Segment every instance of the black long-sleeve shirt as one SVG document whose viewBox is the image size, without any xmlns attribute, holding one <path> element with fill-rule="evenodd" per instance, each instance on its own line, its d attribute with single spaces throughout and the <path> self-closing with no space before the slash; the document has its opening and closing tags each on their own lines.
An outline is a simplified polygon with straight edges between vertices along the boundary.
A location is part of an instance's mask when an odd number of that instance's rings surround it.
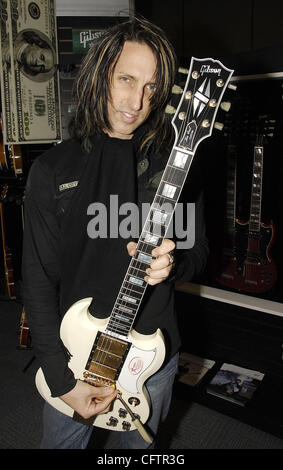
<svg viewBox="0 0 283 470">
<path fill-rule="evenodd" d="M 110 210 L 109 201 L 111 195 L 118 195 L 120 205 L 124 202 L 151 202 L 155 191 L 156 181 L 167 161 L 158 154 L 146 159 L 136 151 L 134 140 L 121 140 L 104 135 L 96 138 L 93 152 L 88 155 L 83 152 L 78 142 L 71 140 L 61 143 L 38 158 L 32 166 L 26 187 L 23 262 L 24 303 L 32 335 L 33 347 L 53 396 L 59 396 L 68 392 L 75 386 L 76 379 L 68 366 L 69 355 L 60 338 L 59 330 L 63 315 L 74 302 L 82 298 L 93 297 L 95 304 L 95 316 L 108 317 L 130 260 L 126 250 L 127 241 L 121 237 L 91 238 L 87 229 L 90 219 L 87 207 L 97 201 Z M 166 342 L 166 361 L 179 349 L 180 341 L 174 309 L 174 283 L 168 281 L 148 288 L 134 326 L 141 334 L 151 334 L 159 327 L 164 334 Z M 202 272 L 205 266 L 208 252 L 203 215 L 202 201 L 199 197 L 196 208 L 196 232 L 195 245 L 189 250 L 176 250 L 176 267 L 175 278 L 184 281 L 190 280 Z"/>
</svg>

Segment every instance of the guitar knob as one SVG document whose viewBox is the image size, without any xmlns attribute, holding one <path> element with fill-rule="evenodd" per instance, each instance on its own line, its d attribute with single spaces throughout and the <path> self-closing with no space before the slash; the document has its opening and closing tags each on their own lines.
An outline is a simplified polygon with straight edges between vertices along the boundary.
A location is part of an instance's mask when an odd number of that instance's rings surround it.
<svg viewBox="0 0 283 470">
<path fill-rule="evenodd" d="M 219 122 L 215 122 L 214 124 L 214 128 L 216 128 L 216 129 L 221 131 L 223 130 L 224 124 Z"/>
<path fill-rule="evenodd" d="M 188 74 L 189 72 L 189 70 L 185 68 L 181 67 L 179 67 L 178 70 L 179 73 Z"/>
<path fill-rule="evenodd" d="M 186 113 L 184 112 L 180 112 L 178 116 L 180 120 L 184 120 L 186 116 Z"/>
<path fill-rule="evenodd" d="M 106 424 L 108 425 L 106 426 L 115 427 L 116 427 L 118 423 L 118 419 L 112 416 L 111 416 L 109 420 Z"/>
<path fill-rule="evenodd" d="M 220 104 L 220 108 L 226 112 L 230 112 L 229 111 L 231 107 L 231 102 L 223 102 Z"/>
<path fill-rule="evenodd" d="M 183 89 L 179 86 L 175 84 L 174 85 L 172 88 L 172 93 L 175 94 L 181 94 L 183 93 Z"/>
<path fill-rule="evenodd" d="M 209 104 L 209 106 L 214 108 L 214 106 L 215 108 L 217 104 L 217 100 L 215 99 L 211 99 L 208 104 Z"/>
<path fill-rule="evenodd" d="M 174 106 L 168 105 L 167 104 L 165 111 L 165 113 L 170 114 L 174 114 L 176 112 L 176 108 L 172 107 Z"/>
<path fill-rule="evenodd" d="M 236 91 L 237 87 L 237 86 L 232 83 L 229 83 L 227 87 L 232 90 L 235 91 Z"/>
</svg>

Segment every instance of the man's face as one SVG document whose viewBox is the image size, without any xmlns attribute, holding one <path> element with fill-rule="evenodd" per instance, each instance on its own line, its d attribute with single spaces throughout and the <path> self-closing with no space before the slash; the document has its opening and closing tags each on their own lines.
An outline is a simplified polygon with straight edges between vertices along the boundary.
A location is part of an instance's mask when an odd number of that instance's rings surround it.
<svg viewBox="0 0 283 470">
<path fill-rule="evenodd" d="M 40 47 L 34 44 L 35 45 L 28 45 L 25 49 L 24 54 L 27 65 L 33 70 L 39 72 L 45 72 L 51 70 L 53 63 L 53 56 L 51 50 L 47 49 L 40 48 Z"/>
<path fill-rule="evenodd" d="M 156 60 L 154 55 L 150 48 L 145 44 L 141 44 L 134 42 L 126 41 L 118 61 L 115 67 L 110 85 L 110 94 L 107 105 L 108 117 L 112 130 L 106 130 L 109 136 L 124 139 L 131 139 L 134 131 L 138 127 L 144 122 L 150 113 L 150 98 L 154 92 L 155 88 L 155 82 Z"/>
</svg>

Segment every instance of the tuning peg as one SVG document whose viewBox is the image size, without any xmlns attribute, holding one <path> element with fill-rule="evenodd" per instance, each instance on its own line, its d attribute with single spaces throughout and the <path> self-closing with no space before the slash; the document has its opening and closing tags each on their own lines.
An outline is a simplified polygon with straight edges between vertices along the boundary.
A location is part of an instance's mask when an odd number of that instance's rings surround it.
<svg viewBox="0 0 283 470">
<path fill-rule="evenodd" d="M 235 91 L 236 91 L 237 87 L 237 86 L 232 83 L 229 83 L 227 87 L 232 90 Z"/>
<path fill-rule="evenodd" d="M 183 89 L 179 86 L 175 84 L 174 85 L 172 88 L 172 93 L 175 94 L 181 94 L 183 93 Z"/>
<path fill-rule="evenodd" d="M 174 106 L 168 105 L 167 105 L 165 109 L 165 113 L 170 114 L 174 114 L 176 112 L 176 108 L 172 107 Z"/>
<path fill-rule="evenodd" d="M 225 101 L 227 102 L 223 102 L 220 104 L 220 108 L 225 111 L 228 112 L 229 112 L 229 111 L 231 107 L 231 102 Z"/>
<path fill-rule="evenodd" d="M 185 68 L 181 67 L 179 67 L 178 70 L 179 73 L 188 74 L 189 72 L 189 70 Z"/>
<path fill-rule="evenodd" d="M 223 130 L 224 124 L 219 122 L 215 122 L 214 124 L 214 128 L 215 128 L 221 131 Z"/>
</svg>

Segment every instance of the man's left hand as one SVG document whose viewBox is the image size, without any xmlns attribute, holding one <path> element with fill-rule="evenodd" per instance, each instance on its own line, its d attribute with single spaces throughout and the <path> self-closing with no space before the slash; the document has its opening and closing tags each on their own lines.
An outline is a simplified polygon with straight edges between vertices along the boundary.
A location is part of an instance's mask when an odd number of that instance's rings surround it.
<svg viewBox="0 0 283 470">
<path fill-rule="evenodd" d="M 164 239 L 160 246 L 157 247 L 152 250 L 152 256 L 154 257 L 150 263 L 150 267 L 146 269 L 147 276 L 144 278 L 147 283 L 152 286 L 160 283 L 167 279 L 171 272 L 173 266 L 172 259 L 173 254 L 172 253 L 175 248 L 175 244 L 172 240 L 168 239 Z M 135 254 L 137 245 L 135 242 L 129 242 L 127 245 L 127 249 L 130 256 L 132 256 Z"/>
</svg>

